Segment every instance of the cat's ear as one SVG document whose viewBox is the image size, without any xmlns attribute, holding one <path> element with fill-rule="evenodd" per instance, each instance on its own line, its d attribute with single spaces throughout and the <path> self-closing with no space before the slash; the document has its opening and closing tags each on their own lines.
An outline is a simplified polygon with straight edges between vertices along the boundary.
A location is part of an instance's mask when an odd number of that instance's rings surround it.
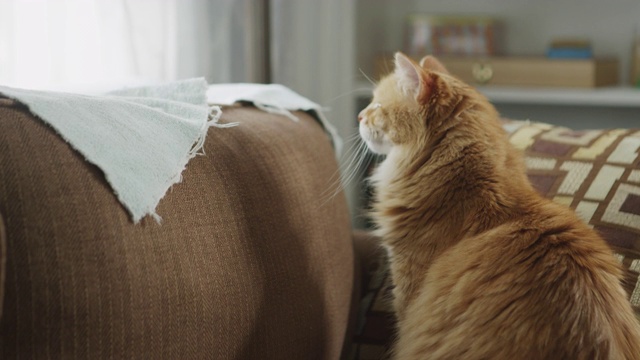
<svg viewBox="0 0 640 360">
<path fill-rule="evenodd" d="M 405 94 L 412 95 L 417 95 L 420 93 L 421 83 L 420 71 L 412 60 L 400 52 L 395 53 L 395 73 L 398 84 Z"/>
<path fill-rule="evenodd" d="M 421 100 L 429 97 L 434 80 L 431 73 L 426 72 L 416 63 L 405 55 L 398 51 L 395 55 L 395 73 L 399 87 L 405 94 L 410 95 L 416 98 L 416 100 Z"/>
<path fill-rule="evenodd" d="M 430 55 L 423 57 L 419 63 L 421 67 L 428 70 L 435 71 L 447 74 L 449 74 L 448 70 L 444 67 L 444 65 L 434 57 Z"/>
</svg>

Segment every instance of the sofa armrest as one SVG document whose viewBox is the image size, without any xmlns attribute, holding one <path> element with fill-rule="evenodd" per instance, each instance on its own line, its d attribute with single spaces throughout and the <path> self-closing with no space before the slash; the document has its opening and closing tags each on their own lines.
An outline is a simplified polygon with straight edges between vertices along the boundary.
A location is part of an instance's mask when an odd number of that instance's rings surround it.
<svg viewBox="0 0 640 360">
<path fill-rule="evenodd" d="M 99 168 L 87 162 L 54 131 L 23 107 L 0 99 L 0 210 L 5 220 L 7 258 L 6 283 L 0 327 L 0 359 L 36 357 L 67 358 L 255 358 L 266 359 L 301 358 L 337 359 L 340 355 L 347 326 L 354 268 L 349 215 L 345 197 L 341 193 L 320 207 L 316 202 L 338 168 L 331 142 L 316 120 L 304 112 L 295 113 L 300 122 L 249 107 L 225 108 L 220 123 L 240 122 L 240 126 L 224 129 L 209 127 L 203 155 L 192 159 L 183 173 L 183 181 L 171 188 L 156 209 L 163 218 L 162 225 L 147 217 L 135 225 L 112 191 Z"/>
</svg>

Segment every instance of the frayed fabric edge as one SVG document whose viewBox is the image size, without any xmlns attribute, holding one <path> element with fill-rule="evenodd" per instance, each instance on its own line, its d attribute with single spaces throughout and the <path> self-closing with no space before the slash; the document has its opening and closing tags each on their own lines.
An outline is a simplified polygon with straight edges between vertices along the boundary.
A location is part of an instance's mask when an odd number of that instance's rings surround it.
<svg viewBox="0 0 640 360">
<path fill-rule="evenodd" d="M 294 115 L 288 110 L 284 108 L 280 107 L 277 107 L 270 105 L 257 102 L 254 101 L 253 103 L 255 107 L 268 113 L 282 115 L 292 120 L 292 121 L 299 122 L 299 118 Z"/>
<path fill-rule="evenodd" d="M 342 152 L 343 145 L 342 140 L 338 133 L 337 129 L 327 120 L 322 111 L 326 109 L 320 108 L 317 109 L 314 108 L 306 110 L 313 110 L 316 116 L 325 129 L 332 141 L 337 158 L 339 159 Z M 257 108 L 266 112 L 274 114 L 282 115 L 296 122 L 300 122 L 300 119 L 287 109 L 253 101 L 253 105 Z"/>
<path fill-rule="evenodd" d="M 209 111 L 207 119 L 204 121 L 197 138 L 194 144 L 188 154 L 180 171 L 175 178 L 170 180 L 168 191 L 176 184 L 182 182 L 183 178 L 182 173 L 184 172 L 189 161 L 196 156 L 201 155 L 205 155 L 204 146 L 209 127 L 226 128 L 230 128 L 240 125 L 239 121 L 220 125 L 219 121 L 222 115 L 222 110 L 220 106 L 209 106 Z M 160 226 L 162 222 L 162 217 L 156 213 L 155 208 L 166 194 L 166 190 L 163 195 L 159 197 L 154 207 L 141 217 L 133 220 L 136 224 L 146 216 L 151 216 Z"/>
<path fill-rule="evenodd" d="M 240 122 L 235 122 L 223 124 L 220 124 L 219 121 L 222 115 L 222 110 L 220 106 L 215 106 L 209 106 L 208 119 L 203 124 L 200 130 L 200 133 L 195 143 L 189 153 L 189 160 L 198 155 L 205 155 L 204 149 L 204 145 L 206 138 L 207 132 L 210 127 L 224 128 L 229 128 L 234 127 L 240 125 Z"/>
<path fill-rule="evenodd" d="M 220 106 L 210 106 L 210 110 L 207 125 L 206 123 L 207 128 L 210 127 L 227 128 L 234 127 L 240 125 L 240 123 L 239 122 L 235 122 L 223 124 L 220 124 L 219 121 L 222 115 L 222 111 Z"/>
</svg>

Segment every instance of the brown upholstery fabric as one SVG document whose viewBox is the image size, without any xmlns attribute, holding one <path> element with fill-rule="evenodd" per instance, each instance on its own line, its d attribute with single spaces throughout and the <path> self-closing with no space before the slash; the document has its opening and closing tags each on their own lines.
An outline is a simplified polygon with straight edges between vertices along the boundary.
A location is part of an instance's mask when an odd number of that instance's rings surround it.
<svg viewBox="0 0 640 360">
<path fill-rule="evenodd" d="M 319 198 L 337 167 L 330 142 L 317 122 L 303 112 L 299 123 L 250 108 L 226 108 L 221 123 L 237 121 L 242 125 L 228 129 L 210 128 L 205 147 L 206 155 L 193 158 L 183 173 L 183 182 L 174 186 L 160 203 L 157 212 L 164 219 L 161 226 L 149 217 L 135 226 L 106 183 L 100 170 L 87 162 L 48 127 L 17 105 L 0 99 L 0 210 L 6 221 L 8 255 L 4 314 L 0 322 L 0 358 L 122 358 L 303 359 L 338 359 L 346 330 L 353 278 L 353 255 L 347 206 L 342 193 L 323 205 Z"/>
</svg>

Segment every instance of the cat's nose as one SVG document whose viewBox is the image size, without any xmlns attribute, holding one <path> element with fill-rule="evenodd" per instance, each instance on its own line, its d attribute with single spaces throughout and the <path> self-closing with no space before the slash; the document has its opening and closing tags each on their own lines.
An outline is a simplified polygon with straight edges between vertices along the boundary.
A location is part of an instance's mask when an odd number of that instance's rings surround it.
<svg viewBox="0 0 640 360">
<path fill-rule="evenodd" d="M 364 111 L 361 111 L 358 115 L 357 120 L 358 118 L 358 122 L 362 122 L 364 118 Z"/>
</svg>

